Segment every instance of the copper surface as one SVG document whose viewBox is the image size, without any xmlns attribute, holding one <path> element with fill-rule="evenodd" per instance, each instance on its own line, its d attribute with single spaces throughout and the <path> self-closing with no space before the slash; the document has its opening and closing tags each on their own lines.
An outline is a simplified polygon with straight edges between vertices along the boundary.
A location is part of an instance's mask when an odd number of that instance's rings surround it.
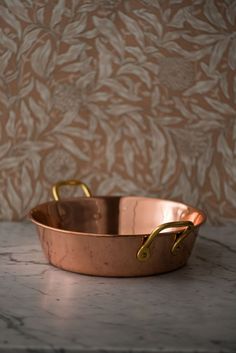
<svg viewBox="0 0 236 353">
<path fill-rule="evenodd" d="M 185 204 L 166 200 L 129 196 L 127 197 L 81 197 L 76 199 L 47 202 L 36 207 L 31 211 L 30 216 L 32 220 L 37 226 L 39 236 L 45 256 L 51 264 L 65 270 L 86 274 L 102 276 L 119 276 L 119 277 L 152 275 L 173 270 L 185 265 L 191 253 L 200 225 L 207 219 L 203 212 Z M 185 232 L 186 227 L 164 229 L 153 240 L 149 249 L 150 255 L 147 261 L 139 261 L 137 257 L 138 252 L 154 229 L 166 222 L 176 222 L 190 221 L 194 224 L 190 231 Z M 186 235 L 174 255 L 171 250 L 176 241 L 183 231 Z"/>
</svg>

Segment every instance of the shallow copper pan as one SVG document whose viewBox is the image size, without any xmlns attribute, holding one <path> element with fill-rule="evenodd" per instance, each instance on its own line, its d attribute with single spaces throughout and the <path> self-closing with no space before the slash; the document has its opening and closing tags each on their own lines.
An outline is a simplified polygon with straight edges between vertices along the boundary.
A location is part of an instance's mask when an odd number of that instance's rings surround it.
<svg viewBox="0 0 236 353">
<path fill-rule="evenodd" d="M 80 273 L 101 276 L 115 276 L 120 277 L 153 275 L 177 269 L 185 265 L 191 253 L 200 225 L 207 219 L 203 212 L 185 204 L 177 202 L 152 198 L 131 196 L 117 197 L 92 197 L 88 187 L 76 179 L 57 183 L 53 188 L 53 194 L 56 201 L 51 201 L 40 205 L 31 210 L 30 215 L 31 219 L 37 226 L 40 240 L 45 256 L 51 264 L 62 269 Z M 81 186 L 87 197 L 82 197 L 71 199 L 59 200 L 59 188 L 64 185 L 77 185 Z"/>
</svg>

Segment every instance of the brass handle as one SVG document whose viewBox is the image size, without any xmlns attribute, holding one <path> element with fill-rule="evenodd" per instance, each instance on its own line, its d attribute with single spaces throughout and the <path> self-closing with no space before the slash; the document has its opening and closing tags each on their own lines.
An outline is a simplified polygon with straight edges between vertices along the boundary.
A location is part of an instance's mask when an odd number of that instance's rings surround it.
<svg viewBox="0 0 236 353">
<path fill-rule="evenodd" d="M 86 184 L 78 180 L 70 179 L 72 180 L 69 180 L 61 181 L 52 186 L 52 194 L 54 198 L 56 201 L 60 200 L 59 191 L 59 189 L 63 186 L 69 186 L 67 185 L 76 186 L 80 186 L 84 193 L 86 197 L 90 197 L 92 196 L 91 192 Z"/>
<path fill-rule="evenodd" d="M 190 221 L 177 221 L 173 222 L 170 222 L 159 225 L 158 227 L 154 229 L 148 237 L 137 253 L 137 259 L 142 262 L 148 260 L 150 257 L 150 247 L 155 237 L 158 236 L 161 231 L 167 228 L 179 228 L 186 227 L 186 229 L 181 232 L 178 236 L 176 235 L 174 243 L 171 248 L 171 252 L 174 256 L 175 255 L 179 249 L 179 247 L 181 243 L 194 228 L 194 224 Z"/>
</svg>

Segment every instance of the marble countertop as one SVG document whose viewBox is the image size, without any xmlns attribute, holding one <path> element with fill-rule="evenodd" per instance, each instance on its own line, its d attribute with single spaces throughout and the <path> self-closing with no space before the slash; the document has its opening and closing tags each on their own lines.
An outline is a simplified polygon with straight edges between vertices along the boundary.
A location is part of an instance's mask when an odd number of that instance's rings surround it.
<svg viewBox="0 0 236 353">
<path fill-rule="evenodd" d="M 202 227 L 193 252 L 187 266 L 174 272 L 157 276 L 138 278 L 103 278 L 80 275 L 63 271 L 48 265 L 41 250 L 34 226 L 28 223 L 11 223 L 1 222 L 0 227 L 0 352 L 8 353 L 43 352 L 84 353 L 107 352 L 124 353 L 128 352 L 147 353 L 194 353 L 236 353 L 236 227 L 228 225 L 224 227 Z"/>
</svg>

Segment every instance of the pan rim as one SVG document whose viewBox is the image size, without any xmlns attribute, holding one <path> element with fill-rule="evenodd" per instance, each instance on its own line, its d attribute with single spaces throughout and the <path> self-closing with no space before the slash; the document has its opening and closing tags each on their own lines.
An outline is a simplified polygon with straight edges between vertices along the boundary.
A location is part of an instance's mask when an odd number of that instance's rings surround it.
<svg viewBox="0 0 236 353">
<path fill-rule="evenodd" d="M 108 238 L 106 237 L 111 237 L 115 239 L 123 238 L 146 237 L 151 233 L 131 234 L 120 234 L 98 233 L 93 233 L 74 231 L 50 226 L 38 221 L 34 218 L 33 213 L 40 207 L 45 206 L 50 204 L 54 204 L 62 202 L 70 202 L 74 203 L 78 202 L 78 199 L 90 200 L 103 199 L 114 199 L 116 198 L 125 199 L 123 198 L 130 199 L 134 198 L 137 199 L 160 201 L 170 203 L 183 206 L 192 209 L 192 211 L 198 213 L 201 217 L 201 221 L 194 223 L 194 229 L 198 228 L 206 222 L 207 217 L 205 212 L 189 204 L 173 200 L 152 197 L 129 195 L 120 195 L 109 196 L 98 195 L 100 196 L 86 197 L 83 196 L 78 198 L 67 198 L 62 200 L 56 201 L 54 200 L 41 203 L 31 209 L 27 217 L 35 224 L 41 227 L 62 233 L 75 236 L 88 236 L 100 238 L 103 237 Z M 172 235 L 181 230 L 181 227 L 176 230 L 166 231 L 159 234 L 159 236 L 163 236 Z"/>
</svg>

